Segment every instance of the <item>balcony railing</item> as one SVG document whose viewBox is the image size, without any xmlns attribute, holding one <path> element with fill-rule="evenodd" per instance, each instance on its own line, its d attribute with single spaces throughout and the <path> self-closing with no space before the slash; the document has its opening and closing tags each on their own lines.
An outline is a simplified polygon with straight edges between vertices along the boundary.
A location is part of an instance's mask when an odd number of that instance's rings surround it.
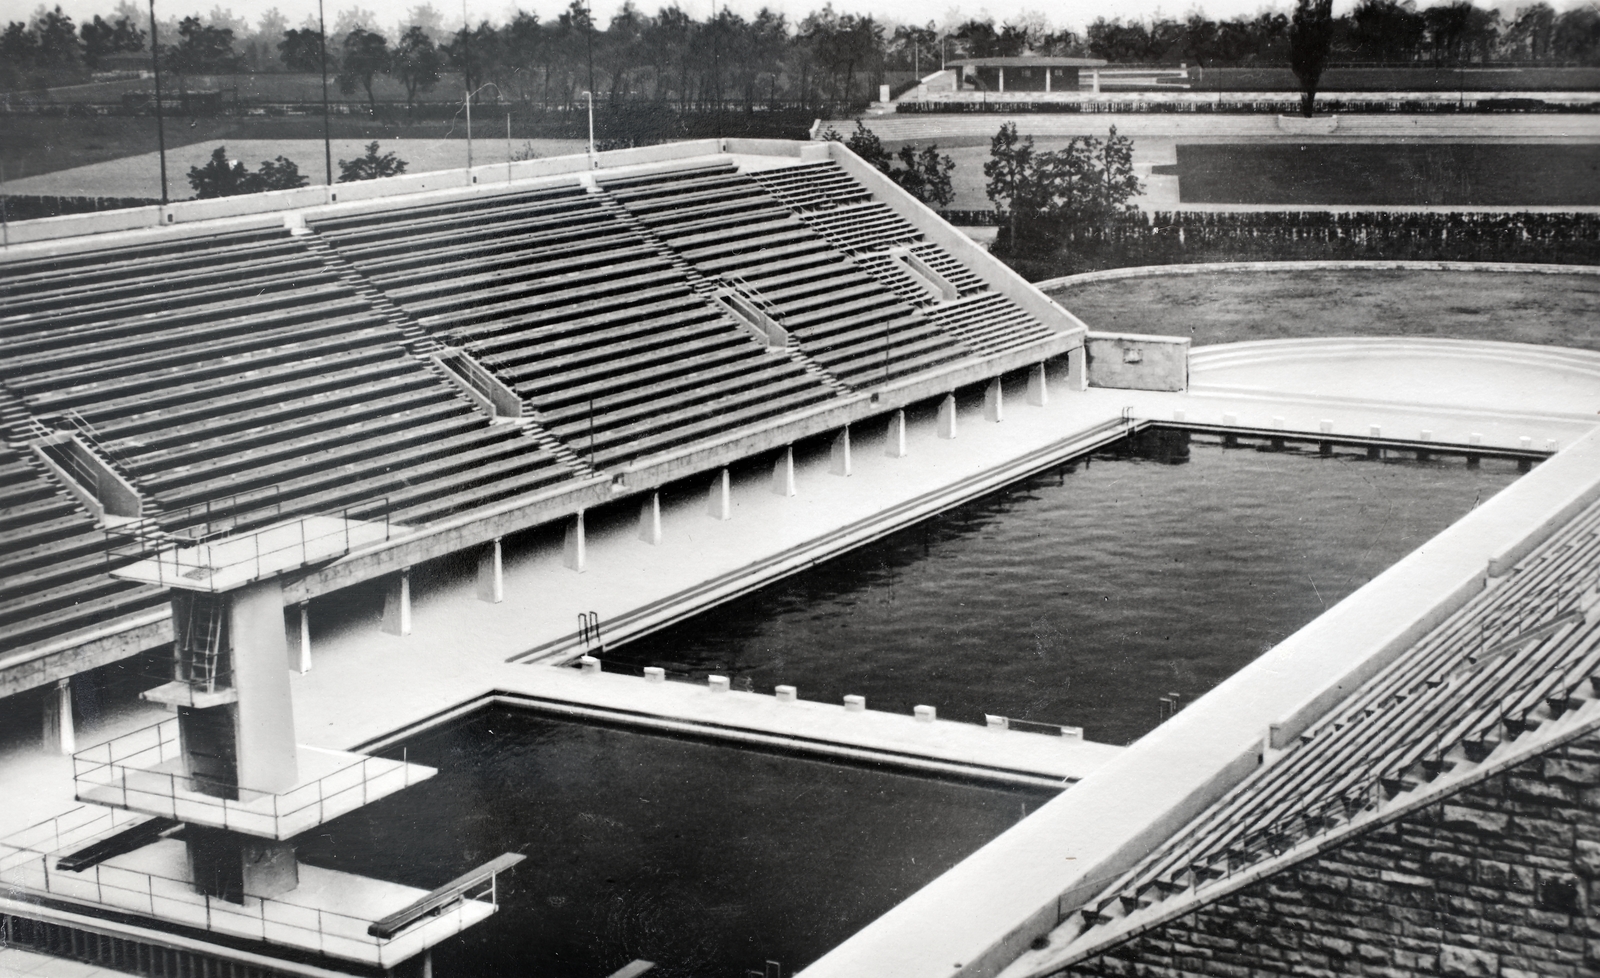
<svg viewBox="0 0 1600 978">
<path fill-rule="evenodd" d="M 74 754 L 74 781 L 78 800 L 269 838 L 283 840 L 428 778 L 437 772 L 432 768 L 374 756 L 301 747 L 302 768 L 309 761 L 335 766 L 332 771 L 281 792 L 266 792 L 225 784 L 175 769 L 183 762 L 176 717 Z"/>
<path fill-rule="evenodd" d="M 182 843 L 168 839 L 152 845 L 164 849 L 141 860 L 141 867 L 155 861 L 172 867 L 167 873 L 115 865 L 127 857 L 101 862 L 80 872 L 62 871 L 56 863 L 63 850 L 75 848 L 138 820 L 133 815 L 85 806 L 0 841 L 0 884 L 223 934 L 307 950 L 388 969 L 493 914 L 497 909 L 495 874 L 500 864 L 494 863 L 457 894 L 460 899 L 378 936 L 369 932 L 379 922 L 431 895 L 423 891 L 337 872 L 302 866 L 302 888 L 274 898 L 246 897 L 238 904 L 198 893 L 186 873 Z M 351 914 L 316 904 L 318 894 L 348 910 L 352 902 L 371 904 L 371 914 Z M 305 886 L 307 876 L 339 877 L 349 882 L 334 886 Z"/>
</svg>

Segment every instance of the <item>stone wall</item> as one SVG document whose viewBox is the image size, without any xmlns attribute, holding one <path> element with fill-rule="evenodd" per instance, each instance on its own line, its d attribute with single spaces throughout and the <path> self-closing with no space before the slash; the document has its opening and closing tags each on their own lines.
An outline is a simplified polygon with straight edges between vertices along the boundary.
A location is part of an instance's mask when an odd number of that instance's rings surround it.
<svg viewBox="0 0 1600 978">
<path fill-rule="evenodd" d="M 1066 971 L 1067 975 L 1216 976 L 1382 976 L 1571 976 L 1600 973 L 1600 732 L 1590 734 L 1375 829 L 1110 949 Z"/>
</svg>

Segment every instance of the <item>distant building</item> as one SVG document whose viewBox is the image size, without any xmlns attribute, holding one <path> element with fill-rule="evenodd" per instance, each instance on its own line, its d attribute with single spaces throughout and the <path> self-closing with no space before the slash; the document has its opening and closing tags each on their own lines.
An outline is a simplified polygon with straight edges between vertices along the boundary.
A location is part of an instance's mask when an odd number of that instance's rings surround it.
<svg viewBox="0 0 1600 978">
<path fill-rule="evenodd" d="M 1011 91 L 1032 91 L 1036 92 L 1073 91 L 1080 87 L 1080 69 L 1104 67 L 1108 62 L 1100 59 L 1034 56 L 962 59 L 949 64 L 957 70 L 956 90 L 974 89 L 1000 92 Z"/>
</svg>

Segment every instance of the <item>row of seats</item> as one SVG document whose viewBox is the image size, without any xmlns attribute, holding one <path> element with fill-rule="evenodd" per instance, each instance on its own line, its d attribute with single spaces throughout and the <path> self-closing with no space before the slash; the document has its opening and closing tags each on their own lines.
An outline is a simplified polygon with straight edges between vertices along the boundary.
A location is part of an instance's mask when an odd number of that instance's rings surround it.
<svg viewBox="0 0 1600 978">
<path fill-rule="evenodd" d="M 982 355 L 994 355 L 1048 338 L 1053 332 L 1009 298 L 991 290 L 982 278 L 882 202 L 874 200 L 867 188 L 830 160 L 752 172 L 751 177 L 766 190 L 795 210 L 798 216 L 904 300 L 923 308 L 932 322 Z M 907 248 L 956 288 L 958 299 L 955 306 L 925 286 L 891 255 L 891 248 Z"/>
<path fill-rule="evenodd" d="M 408 352 L 401 331 L 299 241 L 283 232 L 188 239 L 156 247 L 9 263 L 0 272 L 0 384 L 43 426 L 73 433 L 138 490 L 154 523 L 168 532 L 200 533 L 254 528 L 293 515 L 331 512 L 417 523 L 441 518 L 562 481 L 573 473 L 517 425 L 493 425 L 438 367 Z M 105 539 L 95 530 L 71 541 L 43 540 L 22 548 L 29 563 L 13 612 L 38 612 L 34 625 L 0 619 L 6 645 L 77 619 L 128 589 L 106 576 Z M 67 498 L 58 495 L 29 500 L 47 509 Z"/>
<path fill-rule="evenodd" d="M 392 300 L 436 336 L 469 352 L 536 410 L 540 422 L 579 456 L 600 467 L 669 451 L 826 400 L 832 392 L 785 354 L 768 352 L 711 301 L 694 291 L 680 270 L 606 196 L 560 186 L 456 206 L 446 205 L 315 224 L 315 229 Z"/>
<path fill-rule="evenodd" d="M 1502 582 L 1482 592 L 1355 693 L 1276 762 L 1242 784 L 1089 903 L 1091 921 L 1133 911 L 1186 886 L 1264 859 L 1458 765 L 1480 762 L 1498 745 L 1565 713 L 1575 699 L 1595 697 L 1600 676 L 1600 623 L 1587 622 L 1581 611 L 1600 569 L 1600 509 L 1598 505 L 1579 515 Z M 1532 607 L 1538 613 L 1522 616 L 1519 609 Z"/>
<path fill-rule="evenodd" d="M 927 321 L 923 315 L 845 257 L 785 205 L 767 195 L 753 179 L 727 166 L 602 181 L 603 190 L 704 276 L 737 289 L 781 324 L 811 359 L 847 385 L 866 386 L 924 371 L 970 355 L 971 351 Z"/>
<path fill-rule="evenodd" d="M 34 458 L 10 448 L 0 447 L 0 653 L 8 653 L 159 606 L 166 599 L 160 589 L 119 581 L 107 575 L 106 535 L 97 527 L 94 519 Z"/>
</svg>

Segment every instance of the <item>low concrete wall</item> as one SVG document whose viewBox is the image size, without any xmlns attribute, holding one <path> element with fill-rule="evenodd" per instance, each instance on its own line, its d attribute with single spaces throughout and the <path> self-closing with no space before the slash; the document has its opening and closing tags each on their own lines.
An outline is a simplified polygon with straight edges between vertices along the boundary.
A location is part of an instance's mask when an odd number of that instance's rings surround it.
<svg viewBox="0 0 1600 978">
<path fill-rule="evenodd" d="M 1186 337 L 1090 332 L 1086 341 L 1088 382 L 1090 387 L 1160 391 L 1182 391 L 1188 388 L 1188 360 L 1190 340 Z"/>
<path fill-rule="evenodd" d="M 1567 274 L 1600 276 L 1600 265 L 1579 265 L 1523 263 L 1390 260 L 1320 260 L 1316 261 L 1296 261 L 1228 262 L 1137 266 L 1109 269 L 1043 280 L 1034 284 L 1045 292 L 1074 286 L 1107 281 L 1170 276 L 1174 277 L 1229 273 L 1337 271 L 1436 271 L 1517 274 Z"/>
</svg>

